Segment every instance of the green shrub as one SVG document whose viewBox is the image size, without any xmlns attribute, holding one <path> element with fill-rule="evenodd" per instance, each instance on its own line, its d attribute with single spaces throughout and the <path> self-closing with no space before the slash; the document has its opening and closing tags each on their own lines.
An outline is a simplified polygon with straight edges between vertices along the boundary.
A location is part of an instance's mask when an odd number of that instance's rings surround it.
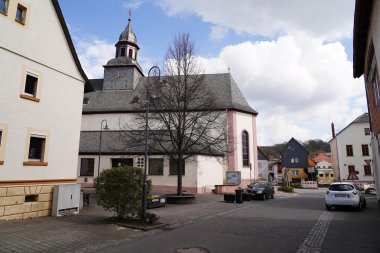
<svg viewBox="0 0 380 253">
<path fill-rule="evenodd" d="M 120 167 L 104 170 L 95 180 L 95 187 L 97 196 L 98 204 L 107 210 L 115 212 L 118 218 L 118 219 L 131 218 L 135 217 L 141 209 L 142 194 L 143 172 L 141 168 L 129 167 Z"/>
<path fill-rule="evenodd" d="M 293 192 L 293 187 L 281 186 L 277 189 L 280 191 L 289 192 Z"/>
<path fill-rule="evenodd" d="M 290 186 L 294 188 L 302 188 L 302 187 L 301 183 L 291 183 Z"/>
</svg>

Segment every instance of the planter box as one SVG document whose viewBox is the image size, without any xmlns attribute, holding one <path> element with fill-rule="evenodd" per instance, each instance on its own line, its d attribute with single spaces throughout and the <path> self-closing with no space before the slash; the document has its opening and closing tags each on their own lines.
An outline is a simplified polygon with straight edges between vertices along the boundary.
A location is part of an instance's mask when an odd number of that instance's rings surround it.
<svg viewBox="0 0 380 253">
<path fill-rule="evenodd" d="M 236 195 L 234 194 L 224 194 L 224 200 L 225 202 L 229 202 L 231 203 L 235 201 L 236 197 Z"/>
<path fill-rule="evenodd" d="M 147 198 L 147 208 L 149 209 L 153 208 L 162 207 L 166 205 L 166 198 L 164 197 L 157 197 L 155 198 Z"/>
</svg>

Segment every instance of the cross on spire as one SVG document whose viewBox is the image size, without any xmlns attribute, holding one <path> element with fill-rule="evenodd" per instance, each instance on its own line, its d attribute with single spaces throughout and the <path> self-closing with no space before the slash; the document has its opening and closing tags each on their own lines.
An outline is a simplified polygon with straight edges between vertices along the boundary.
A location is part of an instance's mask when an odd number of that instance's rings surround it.
<svg viewBox="0 0 380 253">
<path fill-rule="evenodd" d="M 130 23 L 131 19 L 131 15 L 132 16 L 131 12 L 131 8 L 129 8 L 129 16 L 128 20 Z"/>
</svg>

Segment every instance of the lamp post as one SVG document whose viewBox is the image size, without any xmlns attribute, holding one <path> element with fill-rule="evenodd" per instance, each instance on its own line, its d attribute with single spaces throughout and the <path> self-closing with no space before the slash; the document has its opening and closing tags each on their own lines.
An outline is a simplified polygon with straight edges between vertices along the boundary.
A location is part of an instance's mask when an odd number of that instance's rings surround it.
<svg viewBox="0 0 380 253">
<path fill-rule="evenodd" d="M 142 207 L 141 217 L 144 222 L 146 221 L 146 217 L 147 199 L 146 201 L 147 193 L 147 175 L 148 153 L 148 124 L 149 106 L 150 94 L 149 90 L 150 82 L 150 76 L 152 71 L 155 77 L 160 77 L 160 70 L 158 66 L 154 66 L 149 69 L 148 74 L 146 89 L 146 105 L 145 126 L 145 147 L 144 164 L 143 185 Z"/>
<path fill-rule="evenodd" d="M 109 129 L 107 124 L 107 120 L 103 119 L 101 122 L 100 132 L 99 143 L 98 160 L 98 174 L 97 174 L 99 178 L 100 170 L 100 163 L 101 153 L 102 137 L 102 133 L 103 129 L 105 130 L 108 130 Z M 105 123 L 104 129 L 103 127 L 103 122 L 105 122 Z"/>
</svg>

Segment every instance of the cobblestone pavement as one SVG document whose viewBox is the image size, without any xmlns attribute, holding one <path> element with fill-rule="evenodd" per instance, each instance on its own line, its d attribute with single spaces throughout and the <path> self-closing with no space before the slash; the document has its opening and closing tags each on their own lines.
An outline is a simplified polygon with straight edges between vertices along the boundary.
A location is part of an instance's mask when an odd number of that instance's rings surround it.
<svg viewBox="0 0 380 253">
<path fill-rule="evenodd" d="M 309 234 L 306 238 L 303 243 L 299 248 L 297 252 L 298 253 L 308 253 L 306 252 L 318 253 L 322 251 L 322 246 L 328 230 L 332 217 L 333 216 L 331 212 L 324 211 L 319 218 L 317 222 L 312 229 Z"/>
<path fill-rule="evenodd" d="M 102 208 L 96 205 L 96 200 L 92 193 L 90 201 L 90 206 L 82 209 L 78 215 L 62 217 L 44 217 L 27 220 L 17 221 L 0 222 L 0 252 L 3 253 L 13 252 L 17 253 L 26 252 L 30 253 L 45 252 L 89 252 L 121 243 L 125 241 L 152 235 L 161 231 L 155 230 L 146 232 L 130 228 L 118 226 L 107 221 L 107 218 L 112 216 L 112 214 L 103 210 Z M 246 205 L 226 203 L 223 200 L 223 195 L 207 194 L 199 194 L 195 203 L 184 205 L 167 205 L 166 207 L 148 210 L 157 214 L 160 218 L 160 222 L 167 224 L 167 228 L 171 229 L 195 222 L 201 219 L 205 219 L 247 207 Z M 275 197 L 284 198 L 292 196 L 284 193 L 278 193 Z"/>
</svg>

